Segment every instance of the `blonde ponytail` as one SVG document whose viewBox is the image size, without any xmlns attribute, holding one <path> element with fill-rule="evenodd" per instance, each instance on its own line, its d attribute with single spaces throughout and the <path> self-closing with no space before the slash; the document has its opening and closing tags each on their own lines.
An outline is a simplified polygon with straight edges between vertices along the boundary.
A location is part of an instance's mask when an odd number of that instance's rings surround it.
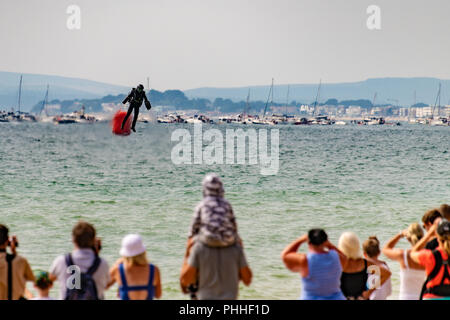
<svg viewBox="0 0 450 320">
<path fill-rule="evenodd" d="M 450 236 L 446 236 L 442 237 L 440 237 L 438 238 L 442 241 L 443 245 L 443 248 L 445 252 L 449 255 L 450 255 Z"/>
<path fill-rule="evenodd" d="M 424 233 L 422 227 L 417 223 L 413 223 L 408 227 L 407 232 L 407 238 L 410 243 L 414 246 L 424 235 Z"/>
</svg>

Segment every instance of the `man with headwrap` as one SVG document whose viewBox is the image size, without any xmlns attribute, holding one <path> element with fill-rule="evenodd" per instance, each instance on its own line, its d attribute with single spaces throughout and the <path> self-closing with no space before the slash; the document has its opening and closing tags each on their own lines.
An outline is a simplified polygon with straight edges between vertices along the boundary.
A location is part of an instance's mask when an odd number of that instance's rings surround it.
<svg viewBox="0 0 450 320">
<path fill-rule="evenodd" d="M 136 133 L 135 126 L 138 118 L 139 112 L 139 108 L 145 100 L 145 105 L 148 111 L 152 108 L 149 100 L 147 98 L 144 90 L 144 86 L 140 83 L 136 88 L 132 88 L 130 93 L 125 99 L 122 103 L 125 104 L 129 101 L 129 106 L 128 111 L 122 123 L 121 128 L 122 129 L 132 112 L 134 111 L 134 116 L 131 129 Z"/>
</svg>

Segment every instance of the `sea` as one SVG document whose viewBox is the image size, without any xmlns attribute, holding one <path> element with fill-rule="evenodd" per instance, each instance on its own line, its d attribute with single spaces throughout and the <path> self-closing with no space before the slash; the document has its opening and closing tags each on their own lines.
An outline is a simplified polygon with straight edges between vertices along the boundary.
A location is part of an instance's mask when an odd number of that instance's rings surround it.
<svg viewBox="0 0 450 320">
<path fill-rule="evenodd" d="M 362 242 L 370 236 L 376 235 L 383 245 L 390 238 L 413 222 L 420 222 L 425 211 L 450 201 L 450 127 L 436 127 L 408 124 L 400 126 L 247 126 L 211 124 L 203 126 L 202 130 L 217 129 L 225 135 L 228 128 L 267 130 L 269 141 L 271 130 L 279 130 L 279 166 L 277 174 L 263 175 L 258 164 L 174 164 L 172 152 L 177 143 L 171 139 L 175 129 L 186 129 L 193 133 L 192 124 L 172 124 L 138 123 L 137 133 L 126 136 L 113 135 L 109 123 L 55 125 L 50 123 L 0 123 L 0 223 L 6 224 L 19 240 L 19 253 L 27 258 L 33 269 L 48 270 L 56 256 L 72 251 L 71 228 L 81 218 L 94 225 L 102 242 L 101 254 L 111 266 L 118 258 L 121 240 L 126 234 L 137 233 L 143 237 L 149 259 L 160 268 L 162 277 L 163 299 L 190 299 L 180 291 L 179 278 L 187 237 L 195 206 L 202 198 L 201 182 L 206 173 L 214 172 L 224 179 L 225 196 L 232 204 L 248 262 L 254 276 L 250 287 L 240 286 L 239 299 L 298 299 L 301 291 L 300 275 L 287 270 L 280 258 L 281 251 L 291 242 L 313 228 L 324 228 L 335 245 L 344 231 L 354 231 Z M 397 299 L 399 290 L 399 264 L 388 260 L 392 273 L 393 299 Z M 117 299 L 117 285 L 106 291 L 106 299 Z M 402 238 L 397 247 L 408 248 L 408 242 Z M 57 298 L 58 290 L 57 283 L 50 294 Z M 35 293 L 31 283 L 27 287 Z M 306 246 L 299 249 L 305 253 Z"/>
</svg>

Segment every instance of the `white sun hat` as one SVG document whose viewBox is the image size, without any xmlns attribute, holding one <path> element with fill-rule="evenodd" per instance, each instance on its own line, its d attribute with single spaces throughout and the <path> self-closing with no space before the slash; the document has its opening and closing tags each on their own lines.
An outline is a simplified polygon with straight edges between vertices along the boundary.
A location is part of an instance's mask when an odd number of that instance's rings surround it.
<svg viewBox="0 0 450 320">
<path fill-rule="evenodd" d="M 143 243 L 141 236 L 137 234 L 129 234 L 122 239 L 122 245 L 120 251 L 120 255 L 124 257 L 133 257 L 143 253 L 147 250 L 146 249 Z"/>
</svg>

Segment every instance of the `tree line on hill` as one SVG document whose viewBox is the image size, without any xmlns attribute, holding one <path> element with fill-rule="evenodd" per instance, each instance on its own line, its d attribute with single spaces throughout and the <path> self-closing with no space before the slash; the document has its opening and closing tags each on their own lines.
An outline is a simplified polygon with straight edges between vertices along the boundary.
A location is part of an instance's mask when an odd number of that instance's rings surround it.
<svg viewBox="0 0 450 320">
<path fill-rule="evenodd" d="M 189 99 L 181 90 L 168 90 L 164 91 L 150 90 L 147 95 L 151 102 L 152 106 L 171 106 L 178 110 L 198 110 L 202 112 L 211 111 L 218 111 L 222 113 L 239 113 L 245 111 L 251 113 L 258 113 L 263 111 L 266 106 L 267 102 L 261 101 L 250 101 L 247 107 L 246 101 L 241 101 L 235 102 L 229 99 L 217 98 L 213 101 L 203 98 L 197 98 Z M 57 113 L 69 113 L 80 109 L 80 104 L 85 107 L 86 112 L 104 112 L 102 104 L 107 103 L 121 103 L 125 98 L 126 94 L 120 94 L 115 96 L 109 95 L 98 99 L 94 99 L 54 100 L 47 102 L 51 105 L 60 105 L 60 109 Z M 328 99 L 325 103 L 321 103 L 317 105 L 328 105 L 359 106 L 363 108 L 373 108 L 372 101 L 362 99 L 356 100 L 347 100 L 339 101 L 336 99 Z M 43 107 L 43 100 L 32 107 L 31 112 L 39 114 Z M 293 101 L 289 105 L 298 107 L 304 103 Z M 275 103 L 271 103 L 270 106 L 283 106 L 286 104 Z"/>
</svg>

